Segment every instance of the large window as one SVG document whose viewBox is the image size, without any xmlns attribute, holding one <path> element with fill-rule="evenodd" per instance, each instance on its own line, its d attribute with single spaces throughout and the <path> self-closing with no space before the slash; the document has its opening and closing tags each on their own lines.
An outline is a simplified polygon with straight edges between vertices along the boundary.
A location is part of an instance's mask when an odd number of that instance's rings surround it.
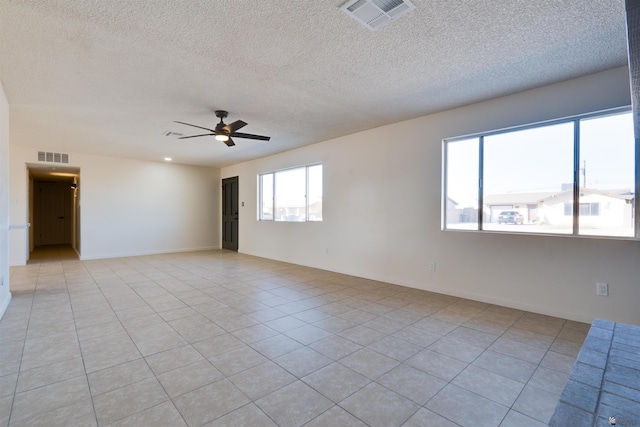
<svg viewBox="0 0 640 427">
<path fill-rule="evenodd" d="M 565 234 L 635 237 L 635 145 L 632 115 L 629 111 L 617 110 L 504 131 L 489 132 L 471 137 L 457 138 L 444 141 L 444 173 L 443 224 L 445 230 L 483 230 L 522 233 Z"/>
<path fill-rule="evenodd" d="M 322 221 L 322 201 L 323 187 L 322 164 L 288 169 L 259 175 L 258 183 L 259 187 L 259 205 L 258 220 L 288 221 L 293 222 L 316 221 Z"/>
</svg>

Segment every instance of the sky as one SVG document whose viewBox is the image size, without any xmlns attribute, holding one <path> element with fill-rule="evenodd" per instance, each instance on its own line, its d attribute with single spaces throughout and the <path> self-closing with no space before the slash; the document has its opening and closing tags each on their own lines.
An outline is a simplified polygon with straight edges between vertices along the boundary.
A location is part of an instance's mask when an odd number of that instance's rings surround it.
<svg viewBox="0 0 640 427">
<path fill-rule="evenodd" d="M 574 129 L 573 122 L 569 122 L 488 136 L 484 137 L 484 195 L 501 194 L 513 192 L 560 191 L 562 184 L 573 182 L 573 141 Z M 634 189 L 634 141 L 632 113 L 625 113 L 580 120 L 580 167 L 586 170 L 586 184 L 588 188 L 604 190 L 611 189 Z M 462 207 L 476 206 L 478 197 L 479 137 L 447 143 L 447 195 Z M 584 185 L 582 170 L 580 185 Z"/>
</svg>

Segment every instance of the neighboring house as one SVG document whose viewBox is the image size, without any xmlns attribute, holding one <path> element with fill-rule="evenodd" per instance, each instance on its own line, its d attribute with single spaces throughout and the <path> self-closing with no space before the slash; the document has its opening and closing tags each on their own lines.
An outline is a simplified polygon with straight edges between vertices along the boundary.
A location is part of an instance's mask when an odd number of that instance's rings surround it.
<svg viewBox="0 0 640 427">
<path fill-rule="evenodd" d="M 447 197 L 446 202 L 446 214 L 447 224 L 464 223 L 477 222 L 478 216 L 478 209 L 473 207 L 461 207 L 456 201 L 449 197 Z"/>
<path fill-rule="evenodd" d="M 322 199 L 319 200 L 310 202 L 309 207 L 309 220 L 312 221 L 318 220 L 322 220 L 323 204 Z"/>
<path fill-rule="evenodd" d="M 579 211 L 581 227 L 593 228 L 610 227 L 630 227 L 634 219 L 633 205 L 633 195 L 629 195 L 628 191 L 620 192 L 615 192 L 587 189 L 580 189 L 580 206 Z M 566 226 L 573 224 L 572 211 L 573 207 L 572 198 L 572 191 L 566 191 L 541 199 L 541 217 L 544 224 Z"/>
<path fill-rule="evenodd" d="M 277 213 L 275 219 L 277 221 L 297 221 L 301 222 L 306 220 L 307 214 L 306 206 L 298 203 L 290 203 L 285 205 L 287 206 L 276 207 Z M 309 214 L 308 212 L 309 221 L 313 221 L 322 220 L 322 199 L 309 203 Z M 273 218 L 270 206 L 269 208 L 264 208 L 263 220 L 264 219 L 268 220 Z"/>
<path fill-rule="evenodd" d="M 532 192 L 514 193 L 487 195 L 484 198 L 484 217 L 491 223 L 497 222 L 497 219 L 501 211 L 518 211 L 523 217 L 523 221 L 530 224 L 539 223 L 541 218 L 540 211 L 542 204 L 542 200 L 558 193 L 548 191 L 546 192 Z"/>
<path fill-rule="evenodd" d="M 534 192 L 499 194 L 486 196 L 484 200 L 484 208 L 485 216 L 492 223 L 497 222 L 497 218 L 500 212 L 514 210 L 523 215 L 524 223 L 534 223 L 558 226 L 570 226 L 572 222 L 572 189 L 559 192 Z M 580 222 L 582 227 L 630 227 L 634 219 L 633 204 L 633 193 L 628 190 L 606 190 L 580 189 Z"/>
<path fill-rule="evenodd" d="M 461 217 L 462 209 L 458 209 L 458 203 L 450 197 L 446 197 L 446 215 L 447 223 L 457 223 L 461 222 Z"/>
</svg>

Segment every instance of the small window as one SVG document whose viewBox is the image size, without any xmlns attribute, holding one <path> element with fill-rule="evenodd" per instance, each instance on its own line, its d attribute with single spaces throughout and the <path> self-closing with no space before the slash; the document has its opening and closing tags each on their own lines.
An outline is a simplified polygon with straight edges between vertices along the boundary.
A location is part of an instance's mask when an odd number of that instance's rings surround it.
<svg viewBox="0 0 640 427">
<path fill-rule="evenodd" d="M 288 169 L 259 175 L 258 183 L 259 187 L 259 206 L 258 219 L 288 222 L 322 221 L 322 196 L 323 192 L 322 177 L 322 164 Z"/>
<path fill-rule="evenodd" d="M 600 203 L 580 203 L 579 208 L 579 216 L 599 216 L 599 209 Z M 573 216 L 573 203 L 565 203 L 564 208 L 564 216 Z"/>
<path fill-rule="evenodd" d="M 599 203 L 581 203 L 579 209 L 579 215 L 582 216 L 599 216 Z"/>
</svg>

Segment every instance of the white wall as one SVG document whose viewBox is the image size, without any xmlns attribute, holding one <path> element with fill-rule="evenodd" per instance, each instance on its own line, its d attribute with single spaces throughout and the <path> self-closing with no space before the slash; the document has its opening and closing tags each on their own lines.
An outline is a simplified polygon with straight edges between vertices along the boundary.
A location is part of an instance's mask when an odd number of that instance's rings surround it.
<svg viewBox="0 0 640 427">
<path fill-rule="evenodd" d="M 340 138 L 222 169 L 222 178 L 239 175 L 241 201 L 246 202 L 240 213 L 240 252 L 389 282 L 587 322 L 597 317 L 640 325 L 640 242 L 632 241 L 550 236 L 531 236 L 490 233 L 441 231 L 441 203 L 442 139 L 621 106 L 630 104 L 628 70 L 624 67 L 581 78 Z M 324 221 L 320 223 L 257 222 L 256 177 L 259 173 L 316 162 L 324 163 Z M 596 284 L 599 280 L 610 283 L 610 297 L 596 297 Z M 428 263 L 437 262 L 436 271 L 429 271 Z"/>
<path fill-rule="evenodd" d="M 72 162 L 71 166 L 80 168 L 80 243 L 81 259 L 93 259 L 220 248 L 220 173 L 218 169 L 70 153 Z M 27 163 L 35 163 L 37 148 L 28 147 L 29 142 L 11 142 L 11 219 L 17 223 L 28 222 L 28 194 Z M 11 242 L 11 265 L 23 265 L 26 260 L 27 230 L 14 230 L 17 236 Z"/>
<path fill-rule="evenodd" d="M 0 81 L 0 318 L 2 318 L 11 298 L 9 282 L 9 233 L 8 229 L 9 225 L 9 143 L 9 105 Z"/>
</svg>

